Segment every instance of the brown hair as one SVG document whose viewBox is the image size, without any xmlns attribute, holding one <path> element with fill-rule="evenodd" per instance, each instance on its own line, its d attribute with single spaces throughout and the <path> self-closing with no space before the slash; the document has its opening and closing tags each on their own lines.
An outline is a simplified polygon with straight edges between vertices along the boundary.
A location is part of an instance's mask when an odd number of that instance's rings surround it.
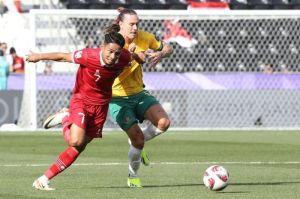
<svg viewBox="0 0 300 199">
<path fill-rule="evenodd" d="M 120 7 L 116 10 L 120 13 L 119 14 L 115 20 L 114 19 L 113 23 L 104 29 L 104 34 L 107 34 L 111 32 L 119 32 L 120 30 L 119 22 L 124 20 L 124 16 L 127 14 L 132 15 L 137 15 L 136 11 L 132 10 L 134 9 L 129 9 L 122 7 Z"/>
</svg>

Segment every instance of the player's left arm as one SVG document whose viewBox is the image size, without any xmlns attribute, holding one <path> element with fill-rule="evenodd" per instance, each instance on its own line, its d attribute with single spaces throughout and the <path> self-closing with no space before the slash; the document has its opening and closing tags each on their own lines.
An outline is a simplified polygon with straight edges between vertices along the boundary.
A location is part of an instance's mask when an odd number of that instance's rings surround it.
<svg viewBox="0 0 300 199">
<path fill-rule="evenodd" d="M 135 43 L 132 43 L 128 46 L 128 50 L 131 54 L 131 59 L 137 60 L 136 61 L 140 64 L 146 63 L 145 62 L 146 58 L 146 54 L 143 52 L 135 52 L 136 48 L 136 44 Z"/>
</svg>

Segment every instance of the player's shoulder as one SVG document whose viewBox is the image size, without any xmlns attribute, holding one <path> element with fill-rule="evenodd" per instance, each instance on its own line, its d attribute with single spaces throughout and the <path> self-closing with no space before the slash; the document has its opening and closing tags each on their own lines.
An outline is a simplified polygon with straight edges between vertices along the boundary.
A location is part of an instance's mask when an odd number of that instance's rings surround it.
<svg viewBox="0 0 300 199">
<path fill-rule="evenodd" d="M 139 29 L 138 32 L 138 37 L 141 38 L 149 38 L 154 37 L 154 34 L 150 32 Z"/>
<path fill-rule="evenodd" d="M 101 49 L 99 48 L 84 48 L 84 55 L 89 59 L 96 60 L 96 61 L 100 59 L 100 53 Z"/>
<path fill-rule="evenodd" d="M 74 53 L 75 58 L 77 58 L 86 57 L 87 55 L 91 56 L 89 55 L 99 54 L 100 50 L 100 48 L 83 48 L 79 50 L 76 50 Z"/>
<path fill-rule="evenodd" d="M 159 41 L 159 40 L 153 33 L 141 30 L 139 30 L 138 33 L 136 40 L 135 39 L 136 44 L 140 45 L 147 44 L 154 42 Z"/>
<path fill-rule="evenodd" d="M 92 53 L 94 53 L 98 54 L 99 53 L 101 49 L 99 48 L 85 48 L 82 50 L 87 52 L 87 54 Z"/>
</svg>

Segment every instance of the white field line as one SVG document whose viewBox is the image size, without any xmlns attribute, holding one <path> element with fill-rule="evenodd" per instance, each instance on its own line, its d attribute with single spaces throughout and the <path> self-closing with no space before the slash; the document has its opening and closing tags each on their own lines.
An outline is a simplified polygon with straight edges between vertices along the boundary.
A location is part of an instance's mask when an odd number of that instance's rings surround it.
<svg viewBox="0 0 300 199">
<path fill-rule="evenodd" d="M 208 165 L 219 164 L 238 165 L 291 165 L 300 164 L 300 161 L 295 161 L 279 162 L 269 161 L 270 162 L 255 161 L 253 162 L 151 162 L 151 165 Z M 113 166 L 126 165 L 129 163 L 121 162 L 108 162 L 106 163 L 75 163 L 71 166 Z M 50 162 L 49 164 L 0 164 L 0 167 L 40 167 L 49 166 Z"/>
</svg>

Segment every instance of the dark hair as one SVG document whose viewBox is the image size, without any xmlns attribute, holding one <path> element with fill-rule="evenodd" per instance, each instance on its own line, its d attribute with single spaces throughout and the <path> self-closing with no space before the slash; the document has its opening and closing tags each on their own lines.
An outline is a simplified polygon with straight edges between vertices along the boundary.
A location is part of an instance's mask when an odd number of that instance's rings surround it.
<svg viewBox="0 0 300 199">
<path fill-rule="evenodd" d="M 4 56 L 4 54 L 3 50 L 0 49 L 0 56 Z"/>
<path fill-rule="evenodd" d="M 105 34 L 104 38 L 104 42 L 105 44 L 114 43 L 118 44 L 121 48 L 123 48 L 125 44 L 125 40 L 123 36 L 120 33 L 116 32 L 110 32 L 112 33 Z"/>
<path fill-rule="evenodd" d="M 15 54 L 16 52 L 15 48 L 13 47 L 11 47 L 10 50 L 10 54 Z"/>
<path fill-rule="evenodd" d="M 106 34 L 112 32 L 119 32 L 120 30 L 119 22 L 124 20 L 124 16 L 127 14 L 132 15 L 137 15 L 136 11 L 132 10 L 134 9 L 129 9 L 121 7 L 120 7 L 116 10 L 118 10 L 119 14 L 115 20 L 114 20 L 112 24 L 105 28 L 104 33 Z"/>
</svg>

